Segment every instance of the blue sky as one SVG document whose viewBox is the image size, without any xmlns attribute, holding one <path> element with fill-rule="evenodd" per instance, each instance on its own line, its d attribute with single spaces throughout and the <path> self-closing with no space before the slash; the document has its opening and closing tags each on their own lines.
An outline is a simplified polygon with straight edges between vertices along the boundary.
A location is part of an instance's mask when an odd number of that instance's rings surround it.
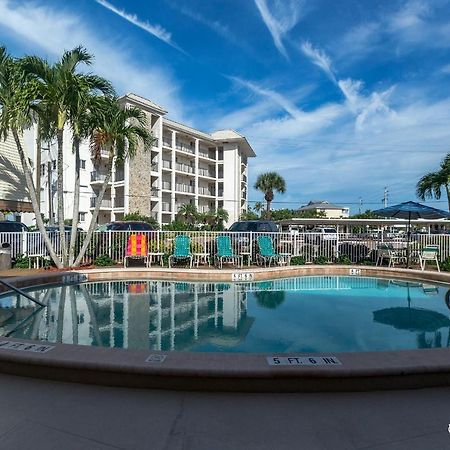
<svg viewBox="0 0 450 450">
<path fill-rule="evenodd" d="M 351 207 L 356 212 L 361 197 L 364 209 L 381 207 L 384 186 L 388 187 L 390 204 L 413 199 L 417 180 L 427 171 L 437 169 L 440 161 L 450 149 L 450 0 L 339 0 L 135 0 L 81 0 L 70 2 L 55 0 L 0 0 L 0 41 L 15 55 L 35 53 L 53 60 L 64 50 L 83 43 L 96 57 L 95 71 L 113 81 L 119 93 L 134 92 L 161 104 L 169 111 L 168 116 L 206 131 L 232 127 L 247 136 L 258 156 L 250 162 L 251 183 L 261 171 L 276 170 L 287 180 L 287 193 L 275 197 L 275 207 L 297 207 L 312 199 L 324 199 Z M 250 201 L 262 200 L 262 195 L 250 189 Z M 443 200 L 434 206 L 445 208 L 447 203 Z"/>
</svg>

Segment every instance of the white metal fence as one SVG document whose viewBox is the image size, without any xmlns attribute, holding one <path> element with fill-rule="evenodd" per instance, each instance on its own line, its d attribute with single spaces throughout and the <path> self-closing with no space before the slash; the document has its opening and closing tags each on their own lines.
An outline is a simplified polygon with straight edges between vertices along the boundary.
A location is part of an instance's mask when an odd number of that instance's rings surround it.
<svg viewBox="0 0 450 450">
<path fill-rule="evenodd" d="M 321 259 L 336 262 L 342 261 L 347 258 L 353 263 L 376 262 L 378 247 L 382 244 L 390 245 L 393 250 L 405 251 L 407 246 L 406 236 L 399 238 L 388 238 L 384 235 L 378 234 L 332 233 L 327 235 L 319 233 L 299 233 L 281 232 L 275 233 L 235 232 L 185 231 L 108 231 L 104 232 L 95 232 L 82 263 L 87 265 L 100 255 L 106 255 L 119 262 L 123 261 L 129 235 L 134 234 L 142 234 L 147 236 L 149 253 L 172 254 L 175 236 L 183 234 L 191 237 L 191 253 L 206 254 L 213 258 L 217 251 L 217 236 L 230 236 L 233 250 L 237 255 L 243 255 L 245 265 L 248 261 L 254 262 L 258 247 L 257 242 L 259 235 L 270 236 L 275 252 L 292 256 L 300 256 L 307 262 L 314 262 Z M 5 243 L 10 244 L 13 259 L 19 256 L 49 256 L 40 232 L 25 232 L 11 233 L 1 232 L 0 237 L 0 244 Z M 437 245 L 439 249 L 439 260 L 444 260 L 450 256 L 450 234 L 432 235 L 412 235 L 410 243 L 410 253 L 429 245 Z M 58 254 L 60 251 L 60 232 L 52 231 L 49 236 Z M 86 232 L 80 232 L 76 243 L 78 252 L 86 236 Z M 65 241 L 69 242 L 70 233 L 66 232 Z"/>
</svg>

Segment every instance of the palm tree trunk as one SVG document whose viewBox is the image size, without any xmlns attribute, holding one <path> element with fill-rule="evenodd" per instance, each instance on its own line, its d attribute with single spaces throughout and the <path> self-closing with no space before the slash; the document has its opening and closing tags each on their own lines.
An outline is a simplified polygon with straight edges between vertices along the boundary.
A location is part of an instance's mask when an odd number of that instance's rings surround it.
<svg viewBox="0 0 450 450">
<path fill-rule="evenodd" d="M 25 176 L 25 178 L 31 201 L 36 219 L 36 224 L 43 238 L 50 256 L 58 268 L 62 268 L 64 266 L 58 257 L 50 240 L 47 234 L 40 210 L 40 206 L 37 201 L 36 190 L 33 181 L 31 170 L 28 163 L 28 159 L 25 154 L 18 133 L 16 129 L 13 129 L 12 132 L 17 148 Z"/>
<path fill-rule="evenodd" d="M 447 197 L 448 203 L 448 209 L 450 213 L 450 187 L 448 183 L 445 184 L 445 185 Z"/>
<path fill-rule="evenodd" d="M 266 201 L 266 212 L 265 216 L 266 216 L 265 218 L 269 220 L 270 220 L 271 216 L 271 201 Z"/>
<path fill-rule="evenodd" d="M 86 235 L 81 249 L 73 265 L 75 268 L 79 265 L 86 252 L 91 240 L 96 223 L 100 207 L 105 193 L 112 175 L 112 171 L 114 158 L 111 151 L 108 166 L 107 175 L 103 183 L 102 187 L 96 200 L 95 208 L 93 212 L 92 217 L 89 228 Z"/>
<path fill-rule="evenodd" d="M 77 229 L 79 213 L 80 193 L 80 141 L 79 137 L 74 137 L 73 143 L 74 147 L 75 157 L 75 175 L 74 192 L 73 205 L 72 222 L 70 238 L 69 253 L 69 265 L 72 266 L 74 261 L 75 255 L 75 248 L 77 241 Z"/>
<path fill-rule="evenodd" d="M 68 264 L 68 259 L 66 241 L 64 222 L 64 188 L 63 177 L 64 169 L 63 165 L 64 161 L 63 154 L 63 128 L 58 128 L 57 133 L 57 144 L 58 148 L 57 161 L 57 206 L 58 222 L 59 226 L 61 257 L 65 268 Z"/>
</svg>

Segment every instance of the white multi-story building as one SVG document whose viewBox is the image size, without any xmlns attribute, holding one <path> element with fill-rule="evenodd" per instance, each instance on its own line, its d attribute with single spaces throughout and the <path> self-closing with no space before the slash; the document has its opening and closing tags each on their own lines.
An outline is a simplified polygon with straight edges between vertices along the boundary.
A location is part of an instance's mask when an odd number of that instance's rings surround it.
<svg viewBox="0 0 450 450">
<path fill-rule="evenodd" d="M 98 220 L 99 224 L 122 219 L 125 214 L 138 211 L 142 214 L 154 217 L 160 224 L 167 224 L 174 220 L 181 205 L 189 203 L 195 205 L 200 213 L 224 208 L 229 214 L 228 225 L 238 220 L 241 213 L 247 209 L 248 158 L 256 155 L 245 137 L 232 130 L 221 130 L 209 134 L 165 118 L 167 111 L 149 100 L 134 94 L 126 94 L 121 100 L 125 107 L 133 106 L 142 109 L 147 116 L 149 126 L 156 140 L 155 145 L 148 149 L 140 148 L 134 157 L 126 160 L 122 166 L 115 164 L 112 177 L 101 204 Z M 24 142 L 34 166 L 36 182 L 39 186 L 41 210 L 46 218 L 57 214 L 56 176 L 57 141 L 43 145 L 39 159 L 37 152 L 35 129 L 29 129 L 24 135 Z M 79 227 L 86 229 L 89 225 L 99 192 L 107 174 L 108 152 L 101 153 L 100 161 L 92 160 L 88 141 L 80 146 L 81 167 L 80 180 L 80 200 Z M 75 158 L 72 149 L 71 130 L 64 130 L 64 185 L 65 219 L 72 219 Z M 30 217 L 26 222 L 34 224 Z"/>
<path fill-rule="evenodd" d="M 146 114 L 156 141 L 153 147 L 144 151 L 140 149 L 134 158 L 126 160 L 122 168 L 116 165 L 110 185 L 105 194 L 100 210 L 99 223 L 122 219 L 125 213 L 138 211 L 142 214 L 152 216 L 162 225 L 173 221 L 181 205 L 189 203 L 195 205 L 199 212 L 214 211 L 221 207 L 228 211 L 230 224 L 238 219 L 242 212 L 247 209 L 248 158 L 256 155 L 245 137 L 232 130 L 223 130 L 208 134 L 171 120 L 165 117 L 166 111 L 154 103 L 134 94 L 128 94 L 121 99 L 126 107 L 133 106 L 142 109 Z M 105 178 L 108 156 L 105 152 L 103 161 L 96 164 L 91 176 L 91 183 L 94 193 L 91 203 L 91 211 L 95 205 L 95 197 L 98 193 Z"/>
</svg>

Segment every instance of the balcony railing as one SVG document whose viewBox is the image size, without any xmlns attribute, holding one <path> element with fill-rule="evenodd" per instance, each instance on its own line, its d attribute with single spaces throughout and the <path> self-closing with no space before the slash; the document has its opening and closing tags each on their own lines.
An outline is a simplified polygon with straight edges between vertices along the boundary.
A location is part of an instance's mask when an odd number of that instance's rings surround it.
<svg viewBox="0 0 450 450">
<path fill-rule="evenodd" d="M 112 207 L 112 203 L 111 199 L 103 199 L 100 206 L 102 208 L 110 208 Z M 97 197 L 91 197 L 90 200 L 90 207 L 95 209 L 97 201 Z"/>
<path fill-rule="evenodd" d="M 172 164 L 171 161 L 167 160 L 162 160 L 162 167 L 165 168 L 170 169 L 172 168 Z"/>
<path fill-rule="evenodd" d="M 162 205 L 162 211 L 166 212 L 170 212 L 171 210 L 170 203 L 166 202 L 162 202 L 161 207 Z"/>
<path fill-rule="evenodd" d="M 115 182 L 125 181 L 124 180 L 124 170 L 122 169 L 118 169 L 120 170 L 116 170 L 115 175 Z"/>
<path fill-rule="evenodd" d="M 161 185 L 162 189 L 167 190 L 171 190 L 171 183 L 166 181 L 162 181 Z"/>
<path fill-rule="evenodd" d="M 103 182 L 106 178 L 107 175 L 98 171 L 94 171 L 92 172 L 91 173 L 91 182 L 96 182 L 98 181 Z"/>
<path fill-rule="evenodd" d="M 203 156 L 202 157 L 215 160 L 215 152 L 210 152 L 207 148 L 200 146 L 199 149 L 199 156 Z"/>
<path fill-rule="evenodd" d="M 176 144 L 176 149 L 179 150 L 193 154 L 195 153 L 195 149 L 193 145 L 191 147 L 190 143 L 183 142 L 181 141 L 177 141 Z"/>
<path fill-rule="evenodd" d="M 176 170 L 181 171 L 187 173 L 194 173 L 194 168 L 186 164 L 180 163 L 176 163 Z"/>
<path fill-rule="evenodd" d="M 172 148 L 172 140 L 171 136 L 163 136 L 163 146 L 170 148 Z"/>
<path fill-rule="evenodd" d="M 194 193 L 194 187 L 186 184 L 178 183 L 176 185 L 176 191 L 180 192 L 193 193 Z"/>
<path fill-rule="evenodd" d="M 208 187 L 199 187 L 198 189 L 198 193 L 201 195 L 215 196 L 215 189 Z"/>
<path fill-rule="evenodd" d="M 201 176 L 209 177 L 213 178 L 215 177 L 215 173 L 214 172 L 207 169 L 199 168 L 198 170 L 198 174 Z"/>
</svg>

